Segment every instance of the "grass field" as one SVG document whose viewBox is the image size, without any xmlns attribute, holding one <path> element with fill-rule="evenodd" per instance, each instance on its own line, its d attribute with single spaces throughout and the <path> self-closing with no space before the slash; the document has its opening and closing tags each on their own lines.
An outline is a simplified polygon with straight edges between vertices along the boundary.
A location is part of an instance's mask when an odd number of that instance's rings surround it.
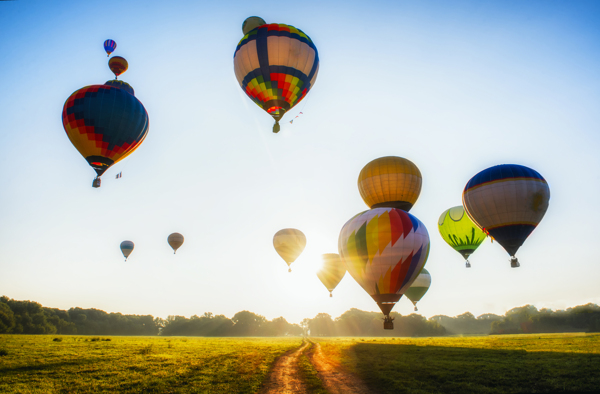
<svg viewBox="0 0 600 394">
<path fill-rule="evenodd" d="M 288 350 L 298 348 L 302 343 L 302 338 L 264 338 L 125 337 L 44 336 L 0 335 L 0 393 L 99 393 L 103 392 L 150 393 L 257 393 L 275 358 Z M 361 378 L 373 393 L 439 393 L 597 392 L 600 387 L 600 334 L 537 334 L 506 336 L 426 338 L 314 338 L 326 356 Z M 326 392 L 308 358 L 303 354 L 299 361 L 299 372 L 307 385 L 315 394 Z"/>
<path fill-rule="evenodd" d="M 533 334 L 527 335 L 475 337 L 414 338 L 342 338 L 318 339 L 324 353 L 358 375 L 375 393 L 453 393 L 582 392 L 600 392 L 600 335 L 582 334 Z"/>
<path fill-rule="evenodd" d="M 302 342 L 301 338 L 288 339 L 284 338 L 259 339 L 156 337 L 104 337 L 0 335 L 0 355 L 0 374 L 0 393 L 98 393 L 102 392 L 147 393 L 253 393 L 257 391 L 275 358 L 289 349 L 297 348 Z M 53 341 L 56 337 L 62 341 Z"/>
</svg>

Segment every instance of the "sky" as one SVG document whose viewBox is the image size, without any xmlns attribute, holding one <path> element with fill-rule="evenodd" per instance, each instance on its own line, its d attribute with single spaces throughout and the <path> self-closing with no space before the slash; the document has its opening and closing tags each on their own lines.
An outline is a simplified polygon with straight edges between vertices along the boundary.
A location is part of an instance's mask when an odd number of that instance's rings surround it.
<svg viewBox="0 0 600 394">
<path fill-rule="evenodd" d="M 322 312 L 337 317 L 350 308 L 379 311 L 371 297 L 347 274 L 331 297 L 316 275 L 322 253 L 337 253 L 338 234 L 346 221 L 367 208 L 359 195 L 356 178 L 364 165 L 379 156 L 402 156 L 416 163 L 424 177 L 421 195 L 411 212 L 426 225 L 432 244 L 427 266 L 433 284 L 418 306 L 423 316 L 498 313 L 527 304 L 558 310 L 599 300 L 600 260 L 597 232 L 600 215 L 596 202 L 600 193 L 600 72 L 600 3 L 593 1 L 314 1 L 269 3 L 238 1 L 49 1 L 21 0 L 0 3 L 0 295 L 62 309 L 77 307 L 162 317 L 210 312 L 229 316 L 246 309 L 271 319 L 282 316 L 294 324 Z M 462 257 L 443 241 L 437 229 L 438 215 L 461 202 L 462 190 L 469 179 L 484 168 L 503 163 L 529 166 L 545 176 L 552 194 L 545 218 L 517 254 L 522 267 L 511 270 L 507 253 L 496 243 L 485 242 L 470 259 L 473 267 L 466 270 Z M 137 151 L 108 170 L 99 189 L 90 187 L 95 174 L 68 140 L 60 120 L 64 102 L 76 89 L 113 79 L 102 44 L 109 37 L 118 43 L 114 55 L 126 57 L 130 69 L 119 78 L 131 84 L 150 117 L 149 135 Z M 272 134 L 273 119 L 252 102 L 239 87 L 233 71 L 233 56 L 245 17 L 253 16 L 298 27 L 311 37 L 319 51 L 320 73 L 310 94 L 284 117 L 280 134 Z M 307 247 L 289 272 L 273 248 L 272 237 L 279 229 L 298 228 L 307 236 Z M 182 232 L 186 241 L 175 256 L 165 240 L 171 232 Z M 126 263 L 118 246 L 123 239 L 135 242 L 135 249 Z M 404 298 L 393 309 L 402 314 L 412 314 L 412 304 Z"/>
</svg>

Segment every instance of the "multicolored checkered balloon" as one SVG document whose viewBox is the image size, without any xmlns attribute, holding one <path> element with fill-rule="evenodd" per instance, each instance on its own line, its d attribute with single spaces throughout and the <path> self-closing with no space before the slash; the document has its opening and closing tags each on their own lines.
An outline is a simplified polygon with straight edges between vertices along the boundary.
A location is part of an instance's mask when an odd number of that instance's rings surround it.
<svg viewBox="0 0 600 394">
<path fill-rule="evenodd" d="M 252 28 L 260 18 L 250 17 L 252 23 L 243 23 L 244 30 L 252 29 L 248 31 L 239 43 L 234 54 L 234 68 L 237 80 L 244 92 L 260 107 L 275 119 L 274 132 L 280 131 L 279 121 L 285 113 L 295 106 L 305 97 L 316 81 L 319 65 L 318 53 L 316 47 L 310 38 L 302 31 L 292 26 L 283 24 L 265 24 Z"/>
<path fill-rule="evenodd" d="M 148 133 L 149 125 L 148 115 L 142 103 L 125 89 L 107 85 L 91 85 L 75 91 L 65 102 L 62 113 L 63 126 L 71 142 L 96 172 L 99 178 L 109 167 L 131 154 L 143 141 Z M 93 186 L 98 187 L 100 183 L 95 181 Z"/>
</svg>

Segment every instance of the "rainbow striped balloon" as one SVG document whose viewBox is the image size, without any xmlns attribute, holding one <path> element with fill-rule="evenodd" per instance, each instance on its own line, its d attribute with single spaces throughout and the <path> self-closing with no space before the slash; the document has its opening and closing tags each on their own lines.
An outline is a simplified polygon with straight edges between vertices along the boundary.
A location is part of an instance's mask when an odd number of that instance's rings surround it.
<svg viewBox="0 0 600 394">
<path fill-rule="evenodd" d="M 427 261 L 430 248 L 430 240 L 427 230 L 421 221 L 414 216 L 400 209 L 392 208 L 376 208 L 361 213 L 349 220 L 343 227 L 340 233 L 338 246 L 340 255 L 346 266 L 348 272 L 378 304 L 384 314 L 388 315 L 394 305 L 411 285 Z"/>
</svg>

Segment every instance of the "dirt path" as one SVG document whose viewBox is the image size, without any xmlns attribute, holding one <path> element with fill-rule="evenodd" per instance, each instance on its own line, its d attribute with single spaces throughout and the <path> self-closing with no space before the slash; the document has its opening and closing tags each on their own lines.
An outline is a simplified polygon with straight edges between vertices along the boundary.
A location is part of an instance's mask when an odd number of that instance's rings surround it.
<svg viewBox="0 0 600 394">
<path fill-rule="evenodd" d="M 324 355 L 319 344 L 315 343 L 313 349 L 309 354 L 309 358 L 314 367 L 318 371 L 318 375 L 327 391 L 332 394 L 367 394 L 370 392 L 364 383 L 352 374 L 343 371 L 340 365 L 329 359 Z"/>
<path fill-rule="evenodd" d="M 302 346 L 295 350 L 290 351 L 279 357 L 275 363 L 263 387 L 260 391 L 260 394 L 309 394 L 300 374 L 298 364 L 299 358 L 309 345 L 309 341 L 304 341 Z"/>
</svg>

